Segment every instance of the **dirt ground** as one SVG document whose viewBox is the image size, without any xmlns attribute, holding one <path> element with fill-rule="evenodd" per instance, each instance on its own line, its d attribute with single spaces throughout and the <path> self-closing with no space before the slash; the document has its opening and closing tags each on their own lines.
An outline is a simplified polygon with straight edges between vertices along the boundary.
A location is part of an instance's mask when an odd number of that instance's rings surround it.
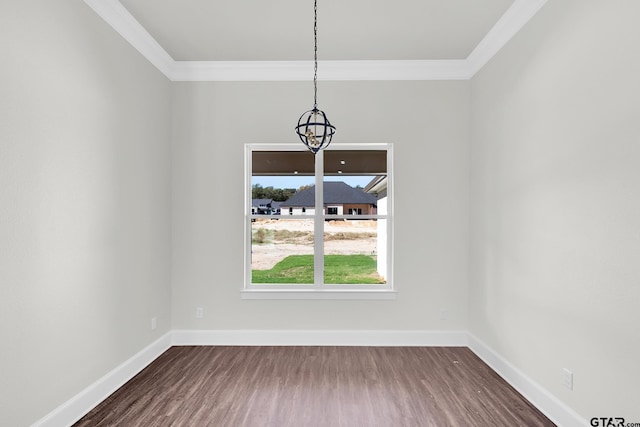
<svg viewBox="0 0 640 427">
<path fill-rule="evenodd" d="M 301 244 L 285 243 L 276 241 L 272 243 L 258 244 L 252 244 L 252 269 L 266 270 L 271 268 L 278 262 L 289 255 L 313 254 L 313 243 Z M 338 237 L 336 240 L 325 240 L 325 254 L 359 254 L 376 255 L 377 237 L 368 237 L 352 239 L 342 239 Z M 325 221 L 325 233 L 332 235 L 343 233 L 375 234 L 377 229 L 377 222 L 372 220 L 338 220 L 336 221 Z M 262 228 L 269 230 L 283 230 L 313 233 L 313 218 L 308 220 L 281 220 L 259 219 L 252 223 L 253 231 Z"/>
</svg>

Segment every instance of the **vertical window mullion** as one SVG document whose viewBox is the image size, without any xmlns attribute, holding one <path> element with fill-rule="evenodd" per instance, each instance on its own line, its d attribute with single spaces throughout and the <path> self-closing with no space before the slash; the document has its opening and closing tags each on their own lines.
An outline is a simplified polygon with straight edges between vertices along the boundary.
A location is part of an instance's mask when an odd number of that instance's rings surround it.
<svg viewBox="0 0 640 427">
<path fill-rule="evenodd" d="M 324 284 L 324 230 L 323 189 L 324 167 L 324 153 L 321 151 L 315 154 L 315 204 L 314 227 L 314 286 L 320 289 Z"/>
</svg>

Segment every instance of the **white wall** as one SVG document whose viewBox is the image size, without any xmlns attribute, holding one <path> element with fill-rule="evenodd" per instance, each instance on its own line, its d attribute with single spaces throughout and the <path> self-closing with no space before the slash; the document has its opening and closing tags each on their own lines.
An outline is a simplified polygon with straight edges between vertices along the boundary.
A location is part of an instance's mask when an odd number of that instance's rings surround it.
<svg viewBox="0 0 640 427">
<path fill-rule="evenodd" d="M 469 82 L 319 82 L 319 103 L 337 128 L 334 142 L 394 142 L 395 176 L 395 284 L 399 292 L 397 301 L 290 301 L 240 300 L 240 291 L 243 286 L 243 214 L 244 144 L 263 142 L 297 142 L 293 128 L 301 112 L 309 108 L 313 93 L 312 82 L 282 83 L 177 83 L 173 85 L 174 125 L 172 160 L 173 180 L 173 326 L 177 329 L 336 329 L 463 330 L 467 328 L 468 176 Z M 448 308 L 449 320 L 439 321 L 440 308 Z M 204 319 L 195 319 L 195 307 L 204 307 Z M 223 205 L 232 209 L 219 209 Z"/>
<path fill-rule="evenodd" d="M 0 206 L 0 426 L 26 426 L 38 420 L 169 330 L 170 324 L 170 145 L 170 83 L 81 1 L 74 0 L 1 1 L 0 14 Z M 150 317 L 158 316 L 158 330 L 150 331 Z"/>
<path fill-rule="evenodd" d="M 548 2 L 543 9 L 472 81 L 472 148 L 471 152 L 472 236 L 470 282 L 470 331 L 584 417 L 626 417 L 628 422 L 640 422 L 640 308 L 640 105 L 640 25 L 640 1 L 561 0 Z M 561 385 L 561 368 L 567 368 L 574 372 L 574 391 L 570 391 Z"/>
</svg>

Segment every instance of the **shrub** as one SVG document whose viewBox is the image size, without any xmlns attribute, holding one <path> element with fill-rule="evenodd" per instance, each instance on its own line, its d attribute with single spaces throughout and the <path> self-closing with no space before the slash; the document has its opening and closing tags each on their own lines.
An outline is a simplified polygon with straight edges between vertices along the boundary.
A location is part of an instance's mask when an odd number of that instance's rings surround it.
<svg viewBox="0 0 640 427">
<path fill-rule="evenodd" d="M 253 233 L 252 238 L 252 243 L 261 244 L 265 243 L 267 237 L 267 233 L 265 229 L 263 228 L 259 228 Z"/>
</svg>

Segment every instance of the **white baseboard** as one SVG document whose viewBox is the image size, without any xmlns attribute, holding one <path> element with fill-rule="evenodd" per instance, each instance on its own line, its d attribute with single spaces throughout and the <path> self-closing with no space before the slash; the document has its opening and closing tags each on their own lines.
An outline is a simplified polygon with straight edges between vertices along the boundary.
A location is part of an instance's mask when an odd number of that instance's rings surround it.
<svg viewBox="0 0 640 427">
<path fill-rule="evenodd" d="M 37 422 L 31 427 L 54 427 L 69 426 L 77 421 L 143 369 L 171 346 L 171 331 L 163 336 L 120 365 Z"/>
<path fill-rule="evenodd" d="M 589 425 L 587 420 L 581 417 L 574 411 L 537 383 L 530 378 L 517 368 L 472 334 L 468 332 L 468 347 L 488 365 L 537 408 L 542 412 L 557 425 L 561 427 L 583 427 Z"/>
<path fill-rule="evenodd" d="M 440 331 L 356 330 L 340 331 L 328 330 L 174 330 L 173 335 L 172 345 L 237 345 L 256 346 L 260 345 L 271 346 L 455 346 L 464 347 L 468 346 L 466 331 Z"/>
<path fill-rule="evenodd" d="M 436 346 L 468 347 L 512 386 L 550 419 L 560 427 L 581 427 L 588 425 L 587 421 L 473 335 L 465 331 L 380 331 L 366 330 L 362 331 L 298 330 L 175 330 L 169 332 L 142 350 L 40 420 L 31 427 L 59 427 L 73 424 L 148 365 L 171 346 L 202 345 L 237 345 L 256 346 L 261 345 L 284 346 L 415 346 L 419 347 Z"/>
</svg>

